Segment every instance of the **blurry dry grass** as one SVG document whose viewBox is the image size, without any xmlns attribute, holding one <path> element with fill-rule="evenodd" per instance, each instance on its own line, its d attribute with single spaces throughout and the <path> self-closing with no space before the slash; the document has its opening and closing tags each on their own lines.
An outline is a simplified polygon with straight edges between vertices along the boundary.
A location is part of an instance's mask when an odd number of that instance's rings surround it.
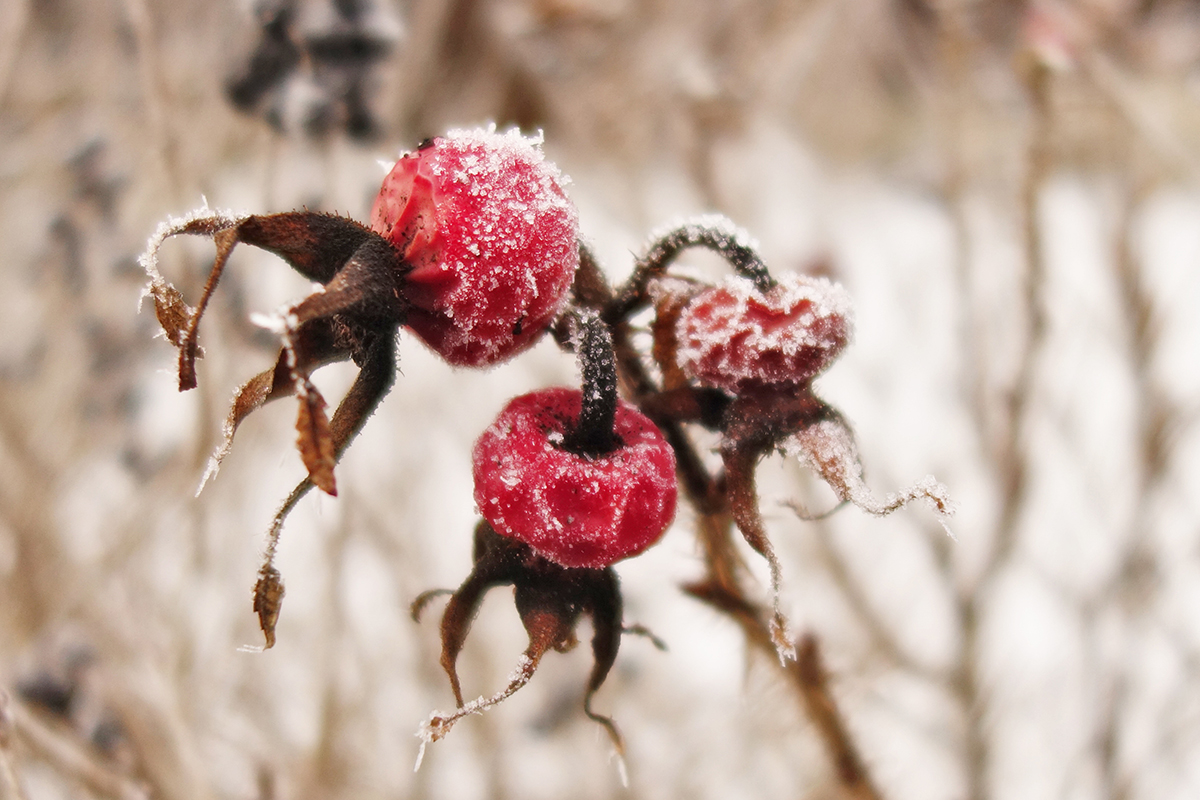
<svg viewBox="0 0 1200 800">
<path fill-rule="evenodd" d="M 404 609 L 420 590 L 458 583 L 470 564 L 469 444 L 510 393 L 571 377 L 572 365 L 549 346 L 487 375 L 448 373 L 405 339 L 398 386 L 346 459 L 339 501 L 311 500 L 290 522 L 280 559 L 290 591 L 276 650 L 257 656 L 235 650 L 257 638 L 248 597 L 266 520 L 297 476 L 286 410 L 248 424 L 219 480 L 192 499 L 229 392 L 271 359 L 271 342 L 245 320 L 306 288 L 271 257 L 239 250 L 211 319 L 199 392 L 174 396 L 170 351 L 135 307 L 142 281 L 133 260 L 159 219 L 201 203 L 271 212 L 303 205 L 364 216 L 379 174 L 373 161 L 452 125 L 491 121 L 545 129 L 547 150 L 573 178 L 585 230 L 615 275 L 650 229 L 679 214 L 719 209 L 759 236 L 773 269 L 796 269 L 825 254 L 859 301 L 859 342 L 821 385 L 858 427 L 871 484 L 884 491 L 933 470 L 962 504 L 954 543 L 917 510 L 883 522 L 849 512 L 803 524 L 779 500 L 821 509 L 830 500 L 788 464 L 764 466 L 766 511 L 785 564 L 790 612 L 821 640 L 834 684 L 879 791 L 886 797 L 1184 798 L 1200 795 L 1200 435 L 1200 326 L 1200 9 L 1190 2 L 1094 0 L 1057 4 L 859 0 L 502 0 L 379 4 L 372 19 L 404 29 L 367 93 L 380 127 L 373 144 L 277 131 L 231 110 L 221 87 L 256 44 L 257 26 L 243 5 L 192 0 L 8 0 L 0 8 L 0 320 L 0 800 L 82 797 L 244 798 L 393 797 L 839 797 L 838 781 L 806 719 L 769 663 L 747 652 L 735 628 L 676 589 L 700 570 L 686 516 L 658 549 L 621 567 L 630 614 L 669 642 L 668 654 L 631 639 L 598 702 L 621 722 L 630 746 L 630 789 L 622 789 L 602 742 L 576 708 L 587 657 L 556 657 L 508 707 L 459 727 L 412 775 L 416 725 L 448 698 L 433 625 L 413 626 Z M 497 687 L 523 644 L 515 616 L 500 602 L 486 606 L 462 668 L 470 692 Z M 200 280 L 211 252 L 191 241 L 167 253 L 180 284 Z M 333 4 L 304 0 L 302 24 L 320 27 Z"/>
</svg>

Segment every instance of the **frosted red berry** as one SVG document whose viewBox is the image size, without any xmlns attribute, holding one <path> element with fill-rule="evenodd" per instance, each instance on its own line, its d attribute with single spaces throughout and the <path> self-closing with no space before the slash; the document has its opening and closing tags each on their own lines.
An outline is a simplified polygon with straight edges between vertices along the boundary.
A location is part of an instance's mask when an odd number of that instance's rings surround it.
<svg viewBox="0 0 1200 800">
<path fill-rule="evenodd" d="M 675 461 L 673 451 L 654 424 L 627 402 L 618 403 L 613 428 L 619 445 L 604 454 L 579 454 L 563 447 L 580 414 L 581 392 L 565 388 L 550 388 L 513 399 L 476 443 L 473 455 L 476 503 L 482 515 L 498 533 L 524 542 L 545 558 L 566 567 L 600 568 L 641 552 L 658 540 L 673 519 L 676 503 Z"/>
<path fill-rule="evenodd" d="M 826 368 L 844 348 L 852 333 L 852 311 L 849 296 L 841 286 L 826 279 L 790 273 L 764 293 L 750 279 L 735 276 L 698 294 L 684 309 L 677 324 L 678 360 L 686 374 L 703 385 L 727 390 L 737 394 L 756 387 L 802 386 Z"/>
<path fill-rule="evenodd" d="M 531 344 L 563 308 L 578 264 L 578 225 L 576 209 L 563 192 L 564 179 L 554 165 L 545 159 L 537 143 L 516 131 L 464 130 L 433 139 L 413 152 L 402 155 L 384 181 L 371 212 L 371 228 L 393 244 L 412 271 L 405 276 L 404 296 L 412 306 L 405 323 L 428 345 L 453 365 L 485 366 L 507 359 Z"/>
</svg>

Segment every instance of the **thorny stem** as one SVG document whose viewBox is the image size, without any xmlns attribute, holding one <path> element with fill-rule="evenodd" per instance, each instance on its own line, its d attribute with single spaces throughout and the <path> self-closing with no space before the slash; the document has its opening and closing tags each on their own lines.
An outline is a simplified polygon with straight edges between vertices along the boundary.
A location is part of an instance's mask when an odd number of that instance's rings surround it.
<svg viewBox="0 0 1200 800">
<path fill-rule="evenodd" d="M 807 634 L 801 638 L 796 660 L 781 661 L 781 668 L 790 685 L 795 689 L 805 713 L 816 729 L 835 768 L 837 778 L 846 796 L 855 800 L 881 800 L 882 796 L 874 784 L 829 686 L 829 678 L 820 655 L 818 640 L 813 634 Z M 735 585 L 730 592 L 715 582 L 687 586 L 689 593 L 732 618 L 741 628 L 748 642 L 766 656 L 776 655 L 776 644 L 762 620 L 765 612 L 745 599 Z M 729 532 L 726 524 L 725 535 Z"/>
<path fill-rule="evenodd" d="M 880 796 L 870 777 L 847 728 L 830 689 L 818 642 L 814 635 L 808 634 L 801 638 L 797 660 L 785 667 L 804 698 L 809 717 L 818 729 L 836 769 L 839 780 L 848 797 L 858 800 L 877 800 Z"/>
<path fill-rule="evenodd" d="M 650 376 L 637 349 L 630 342 L 630 327 L 626 321 L 612 322 L 606 319 L 612 340 L 616 363 L 618 380 L 622 390 L 657 426 L 671 445 L 676 455 L 677 473 L 692 504 L 707 511 L 722 505 L 714 488 L 712 479 L 695 449 L 677 419 L 667 415 L 661 410 L 643 404 L 643 399 L 658 393 L 658 388 Z M 594 256 L 586 245 L 581 245 L 581 259 L 574 286 L 576 300 L 589 302 L 591 307 L 612 303 L 613 294 Z"/>
</svg>

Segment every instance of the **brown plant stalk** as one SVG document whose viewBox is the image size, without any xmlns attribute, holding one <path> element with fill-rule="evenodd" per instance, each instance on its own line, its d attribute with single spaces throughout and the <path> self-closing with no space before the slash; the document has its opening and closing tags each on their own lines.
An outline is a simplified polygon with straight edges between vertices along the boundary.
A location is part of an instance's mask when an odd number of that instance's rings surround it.
<svg viewBox="0 0 1200 800">
<path fill-rule="evenodd" d="M 749 645 L 779 669 L 781 679 L 791 688 L 804 714 L 808 717 L 833 764 L 836 777 L 846 797 L 856 800 L 878 800 L 882 797 L 874 783 L 832 691 L 815 634 L 807 633 L 799 638 L 796 659 L 779 659 L 772 611 L 751 599 L 747 588 L 747 571 L 734 545 L 730 500 L 723 474 L 713 475 L 706 467 L 690 437 L 676 417 L 652 403 L 642 403 L 642 410 L 657 424 L 674 449 L 683 495 L 697 514 L 697 534 L 702 550 L 706 573 L 702 579 L 684 586 L 685 591 L 736 622 Z M 619 321 L 612 330 L 620 384 L 634 402 L 656 393 L 658 388 L 630 341 L 630 325 Z M 612 300 L 612 294 L 593 256 L 583 247 L 575 293 L 578 304 L 599 309 Z"/>
</svg>

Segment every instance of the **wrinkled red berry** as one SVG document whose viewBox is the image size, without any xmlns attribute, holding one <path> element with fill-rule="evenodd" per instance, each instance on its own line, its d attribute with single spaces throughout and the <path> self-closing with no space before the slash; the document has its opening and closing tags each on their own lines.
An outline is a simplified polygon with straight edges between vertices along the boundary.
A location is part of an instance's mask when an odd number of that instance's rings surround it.
<svg viewBox="0 0 1200 800">
<path fill-rule="evenodd" d="M 698 294 L 681 313 L 677 328 L 679 363 L 687 374 L 702 384 L 740 394 L 751 387 L 804 385 L 828 366 L 848 343 L 852 328 L 850 297 L 841 286 L 826 279 L 789 273 L 764 294 L 749 279 L 735 276 Z"/>
<path fill-rule="evenodd" d="M 673 518 L 676 504 L 675 461 L 673 451 L 654 424 L 628 403 L 619 402 L 613 428 L 620 446 L 602 455 L 577 454 L 563 447 L 580 414 L 581 392 L 566 388 L 550 388 L 513 399 L 476 443 L 473 455 L 476 503 L 482 515 L 498 533 L 524 542 L 545 558 L 567 567 L 601 568 L 642 551 L 658 540 Z"/>
<path fill-rule="evenodd" d="M 553 164 L 545 160 L 537 144 L 514 131 L 454 131 L 402 156 L 384 180 L 371 212 L 371 228 L 395 245 L 413 271 L 406 276 L 404 295 L 413 306 L 405 323 L 446 360 L 455 365 L 485 366 L 504 360 L 531 344 L 562 309 L 578 265 L 577 212 L 562 190 L 563 178 Z"/>
</svg>

